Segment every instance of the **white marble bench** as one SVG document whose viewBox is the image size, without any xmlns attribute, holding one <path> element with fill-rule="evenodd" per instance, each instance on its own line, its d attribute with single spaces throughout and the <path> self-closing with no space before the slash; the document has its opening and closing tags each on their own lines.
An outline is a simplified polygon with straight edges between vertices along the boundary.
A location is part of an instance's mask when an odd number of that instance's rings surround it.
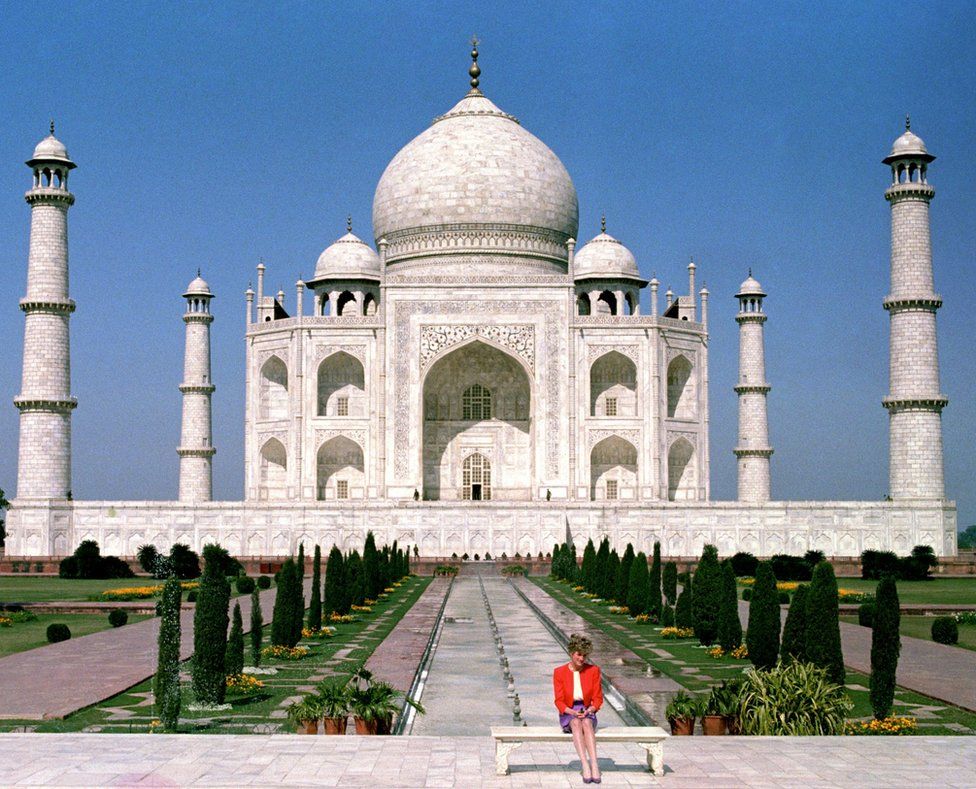
<svg viewBox="0 0 976 789">
<path fill-rule="evenodd" d="M 555 742 L 559 741 L 572 742 L 572 735 L 564 733 L 560 728 L 550 726 L 538 727 L 526 727 L 507 726 L 490 728 L 496 747 L 496 771 L 498 775 L 507 775 L 509 771 L 508 760 L 510 753 L 526 742 Z M 665 730 L 659 727 L 609 727 L 598 729 L 596 733 L 597 743 L 635 743 L 645 748 L 648 768 L 653 774 L 664 775 L 663 751 L 663 740 L 670 736 Z"/>
</svg>

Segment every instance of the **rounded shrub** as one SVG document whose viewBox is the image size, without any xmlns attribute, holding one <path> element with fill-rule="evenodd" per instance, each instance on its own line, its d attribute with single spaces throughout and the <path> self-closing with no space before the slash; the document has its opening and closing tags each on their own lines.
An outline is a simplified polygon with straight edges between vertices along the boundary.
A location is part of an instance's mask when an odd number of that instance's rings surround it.
<svg viewBox="0 0 976 789">
<path fill-rule="evenodd" d="M 750 601 L 752 596 L 752 587 L 747 587 L 743 589 L 742 596 L 742 601 Z"/>
<path fill-rule="evenodd" d="M 871 628 L 873 627 L 876 610 L 876 605 L 874 599 L 861 604 L 858 608 L 858 622 L 860 626 Z"/>
<path fill-rule="evenodd" d="M 744 552 L 737 552 L 730 559 L 734 573 L 739 577 L 751 577 L 755 575 L 756 568 L 758 564 L 758 560 L 752 553 Z"/>
<path fill-rule="evenodd" d="M 255 580 L 247 576 L 238 576 L 235 581 L 236 590 L 238 594 L 249 594 L 256 588 Z"/>
<path fill-rule="evenodd" d="M 260 575 L 257 580 L 257 588 L 264 590 L 271 588 L 271 578 L 266 575 Z"/>
<path fill-rule="evenodd" d="M 935 617 L 932 624 L 931 631 L 932 640 L 941 644 L 954 644 L 958 643 L 958 626 L 956 621 L 953 617 L 947 616 Z"/>
<path fill-rule="evenodd" d="M 128 618 L 128 613 L 122 609 L 116 609 L 111 611 L 108 618 L 110 624 L 113 628 L 117 628 L 127 624 Z"/>
<path fill-rule="evenodd" d="M 783 590 L 779 590 L 777 595 L 778 603 L 782 605 L 786 604 L 787 606 L 790 602 L 790 596 L 788 591 Z"/>
<path fill-rule="evenodd" d="M 72 637 L 69 627 L 63 623 L 53 623 L 47 626 L 46 636 L 49 643 L 56 643 L 68 640 Z"/>
<path fill-rule="evenodd" d="M 187 602 L 196 602 L 197 598 L 197 589 L 193 589 L 188 592 L 187 597 Z"/>
</svg>

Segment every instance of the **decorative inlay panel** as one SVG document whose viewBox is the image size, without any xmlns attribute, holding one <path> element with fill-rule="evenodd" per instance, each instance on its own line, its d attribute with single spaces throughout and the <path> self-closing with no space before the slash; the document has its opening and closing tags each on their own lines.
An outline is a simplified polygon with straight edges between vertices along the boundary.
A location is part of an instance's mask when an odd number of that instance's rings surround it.
<svg viewBox="0 0 976 789">
<path fill-rule="evenodd" d="M 588 365 L 591 366 L 596 359 L 608 353 L 615 351 L 629 358 L 637 367 L 639 359 L 639 348 L 635 345 L 590 345 L 588 348 Z"/>
<path fill-rule="evenodd" d="M 367 432 L 363 430 L 320 429 L 315 431 L 315 445 L 316 451 L 326 442 L 338 436 L 346 437 L 360 446 L 365 452 L 367 437 Z"/>
<path fill-rule="evenodd" d="M 594 446 L 603 440 L 612 436 L 616 436 L 627 440 L 637 448 L 640 448 L 640 431 L 632 429 L 613 430 L 609 429 L 588 430 L 588 447 L 591 451 Z"/>
<path fill-rule="evenodd" d="M 433 358 L 445 349 L 476 336 L 484 337 L 512 351 L 526 362 L 530 369 L 534 371 L 535 352 L 534 345 L 534 326 L 530 325 L 456 325 L 422 326 L 420 340 L 420 364 L 421 370 L 425 369 Z"/>
<path fill-rule="evenodd" d="M 366 363 L 366 345 L 346 345 L 316 344 L 315 351 L 316 366 L 333 354 L 339 352 L 344 352 L 358 359 L 365 367 Z"/>
<path fill-rule="evenodd" d="M 698 436 L 697 432 L 691 431 L 668 430 L 666 436 L 667 445 L 670 447 L 673 442 L 679 438 L 685 438 L 697 450 Z"/>
</svg>

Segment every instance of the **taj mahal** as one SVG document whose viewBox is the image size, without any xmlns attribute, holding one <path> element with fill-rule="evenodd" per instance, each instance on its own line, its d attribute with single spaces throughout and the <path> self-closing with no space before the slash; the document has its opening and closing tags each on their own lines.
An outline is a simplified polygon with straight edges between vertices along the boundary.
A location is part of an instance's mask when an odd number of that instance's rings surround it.
<svg viewBox="0 0 976 789">
<path fill-rule="evenodd" d="M 174 397 L 182 397 L 182 430 L 171 462 L 179 462 L 179 486 L 172 501 L 89 501 L 72 495 L 69 321 L 76 304 L 69 294 L 67 214 L 75 199 L 67 184 L 76 165 L 52 129 L 27 162 L 33 180 L 26 196 L 31 216 L 24 337 L 17 489 L 8 516 L 8 554 L 23 556 L 65 555 L 84 539 L 96 539 L 105 554 L 134 555 L 139 546 L 218 542 L 235 555 L 287 555 L 301 543 L 360 548 L 369 529 L 382 541 L 418 547 L 421 556 L 545 554 L 569 535 L 579 545 L 608 536 L 614 546 L 649 551 L 657 539 L 668 556 L 695 556 L 710 542 L 725 556 L 741 549 L 761 556 L 818 549 L 831 556 L 855 556 L 870 548 L 906 552 L 919 543 L 931 545 L 940 556 L 956 553 L 956 508 L 944 491 L 941 411 L 948 401 L 940 389 L 935 317 L 942 301 L 935 292 L 929 235 L 929 166 L 935 158 L 908 125 L 885 158 L 892 239 L 890 292 L 877 298 L 890 317 L 890 372 L 888 397 L 890 501 L 781 501 L 772 496 L 773 449 L 765 410 L 772 391 L 764 360 L 765 292 L 745 263 L 738 299 L 739 377 L 734 392 L 712 393 L 739 399 L 737 499 L 713 502 L 709 484 L 709 291 L 696 283 L 696 263 L 687 263 L 681 293 L 661 292 L 657 278 L 646 279 L 615 225 L 582 242 L 574 181 L 552 150 L 481 92 L 477 49 L 473 50 L 468 93 L 391 159 L 375 190 L 370 240 L 348 231 L 320 254 L 310 280 L 296 282 L 294 295 L 266 293 L 263 262 L 241 309 L 215 309 L 215 295 L 200 273 L 186 288 L 184 377 Z M 213 321 L 242 319 L 246 344 L 243 501 L 212 501 L 212 397 L 210 328 Z M 98 309 L 82 295 L 79 306 Z"/>
</svg>

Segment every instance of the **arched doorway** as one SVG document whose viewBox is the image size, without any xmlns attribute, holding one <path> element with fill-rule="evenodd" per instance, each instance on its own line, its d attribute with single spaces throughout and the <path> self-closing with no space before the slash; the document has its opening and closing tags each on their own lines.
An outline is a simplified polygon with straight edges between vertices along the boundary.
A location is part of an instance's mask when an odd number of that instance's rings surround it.
<svg viewBox="0 0 976 789">
<path fill-rule="evenodd" d="M 637 371 L 633 361 L 617 351 L 612 351 L 598 358 L 593 364 L 590 370 L 590 416 L 625 417 L 637 416 L 636 388 Z"/>
<path fill-rule="evenodd" d="M 488 458 L 479 453 L 473 453 L 464 459 L 462 467 L 462 491 L 461 498 L 465 500 L 481 501 L 491 500 L 491 466 Z"/>
<path fill-rule="evenodd" d="M 609 436 L 596 444 L 591 451 L 590 460 L 591 486 L 591 500 L 604 500 L 635 499 L 637 490 L 637 450 L 633 444 L 618 436 Z"/>
<path fill-rule="evenodd" d="M 531 424 L 532 394 L 530 378 L 522 364 L 506 352 L 479 339 L 453 349 L 430 366 L 423 385 L 423 427 L 422 450 L 424 497 L 429 500 L 462 500 L 469 497 L 464 482 L 464 461 L 474 453 L 480 454 L 487 462 L 492 500 L 526 500 L 531 498 L 533 489 Z"/>
<path fill-rule="evenodd" d="M 364 454 L 362 448 L 355 442 L 346 436 L 337 436 L 322 444 L 317 453 L 317 500 L 341 500 L 357 498 L 363 498 L 364 488 Z"/>
<path fill-rule="evenodd" d="M 694 446 L 684 438 L 679 438 L 670 446 L 668 454 L 668 500 L 672 501 L 693 500 L 697 499 L 697 479 Z"/>
<path fill-rule="evenodd" d="M 284 445 L 277 438 L 271 438 L 263 446 L 260 451 L 259 480 L 259 499 L 285 499 L 287 494 L 287 455 Z"/>
</svg>

